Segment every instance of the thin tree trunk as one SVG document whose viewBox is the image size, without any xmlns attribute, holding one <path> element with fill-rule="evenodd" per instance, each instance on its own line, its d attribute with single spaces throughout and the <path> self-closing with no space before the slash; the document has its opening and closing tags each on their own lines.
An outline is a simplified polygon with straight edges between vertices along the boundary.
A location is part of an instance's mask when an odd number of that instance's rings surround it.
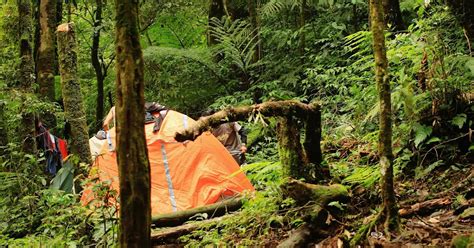
<svg viewBox="0 0 474 248">
<path fill-rule="evenodd" d="M 79 157 L 82 162 L 89 163 L 91 157 L 88 140 L 89 138 L 85 112 L 84 110 L 81 91 L 77 73 L 77 57 L 75 35 L 72 23 L 66 23 L 59 26 L 57 30 L 58 46 L 60 71 L 61 77 L 62 93 L 66 118 L 71 127 L 71 151 L 79 156 Z"/>
<path fill-rule="evenodd" d="M 207 42 L 209 47 L 218 43 L 215 37 L 212 36 L 210 30 L 212 26 L 212 24 L 211 19 L 216 18 L 220 20 L 225 14 L 225 12 L 223 0 L 209 0 L 209 10 L 208 21 Z"/>
<path fill-rule="evenodd" d="M 20 54 L 19 81 L 19 87 L 23 93 L 31 93 L 33 92 L 32 88 L 35 81 L 35 74 L 31 43 L 33 31 L 32 22 L 32 15 L 31 0 L 18 0 L 19 28 L 20 41 L 19 48 Z M 20 134 L 21 136 L 22 148 L 25 153 L 34 154 L 36 153 L 35 129 L 35 118 L 34 113 L 28 111 L 26 106 L 22 106 Z"/>
<path fill-rule="evenodd" d="M 5 106 L 5 102 L 2 100 L 0 100 L 0 146 L 2 147 L 6 147 L 8 144 L 8 138 L 7 125 L 6 127 L 7 122 L 4 112 Z M 2 148 L 1 150 L 0 148 L 0 155 L 5 155 L 7 150 L 7 149 Z"/>
<path fill-rule="evenodd" d="M 40 42 L 38 50 L 38 57 L 36 62 L 37 72 L 37 78 L 39 86 L 39 92 L 41 96 L 51 101 L 55 101 L 54 68 L 56 63 L 55 42 L 56 11 L 57 10 L 56 6 L 57 0 L 41 0 L 39 8 Z"/>
<path fill-rule="evenodd" d="M 102 13 L 103 5 L 102 0 L 96 0 L 95 22 L 93 28 L 92 44 L 91 53 L 91 61 L 94 68 L 96 74 L 97 88 L 96 111 L 96 128 L 99 129 L 102 127 L 102 123 L 104 114 L 104 81 L 106 72 L 103 70 L 103 66 L 99 59 L 100 34 L 102 22 Z"/>
<path fill-rule="evenodd" d="M 262 53 L 261 43 L 259 27 L 258 16 L 256 5 L 256 0 L 248 0 L 248 9 L 250 21 L 252 29 L 252 33 L 255 38 L 255 42 L 258 44 L 255 46 L 255 50 L 253 56 L 253 63 L 257 62 L 261 59 Z"/>
<path fill-rule="evenodd" d="M 150 200 L 151 196 L 150 185 L 150 171 L 144 129 L 144 65 L 139 36 L 138 21 L 138 1 L 132 0 L 115 0 L 116 16 L 116 79 L 116 90 L 117 94 L 116 105 L 117 124 L 116 128 L 117 160 L 119 169 L 120 189 L 120 231 L 119 238 L 121 247 L 150 247 L 151 207 Z"/>
<path fill-rule="evenodd" d="M 299 21 L 300 35 L 300 39 L 299 50 L 302 62 L 304 62 L 304 58 L 303 57 L 305 53 L 305 45 L 306 47 L 305 40 L 305 32 L 304 28 L 306 23 L 306 6 L 307 8 L 306 0 L 301 0 L 301 3 L 299 12 Z"/>
<path fill-rule="evenodd" d="M 382 3 L 384 11 L 385 25 L 389 25 L 389 24 L 394 28 L 391 28 L 395 31 L 398 31 L 405 30 L 406 26 L 403 20 L 400 8 L 400 5 L 399 0 L 382 0 Z"/>
<path fill-rule="evenodd" d="M 379 120 L 380 129 L 379 134 L 379 153 L 382 175 L 381 179 L 382 197 L 383 201 L 382 206 L 382 215 L 385 220 L 384 224 L 386 231 L 398 231 L 399 219 L 394 190 L 392 140 L 392 122 L 390 86 L 389 78 L 388 63 L 386 52 L 384 33 L 384 26 L 382 0 L 370 0 L 371 29 L 373 34 L 373 45 L 375 61 L 375 69 L 376 81 L 379 94 L 379 101 L 380 105 Z"/>
</svg>

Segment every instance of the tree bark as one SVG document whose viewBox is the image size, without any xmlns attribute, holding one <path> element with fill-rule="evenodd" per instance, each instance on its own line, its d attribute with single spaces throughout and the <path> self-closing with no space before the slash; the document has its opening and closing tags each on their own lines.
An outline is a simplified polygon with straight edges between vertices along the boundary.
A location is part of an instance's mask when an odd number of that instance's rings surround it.
<svg viewBox="0 0 474 248">
<path fill-rule="evenodd" d="M 138 1 L 132 0 L 115 0 L 116 18 L 116 92 L 117 96 L 116 107 L 117 124 L 116 128 L 117 160 L 119 169 L 120 189 L 120 224 L 119 239 L 121 247 L 150 247 L 151 206 L 150 201 L 150 171 L 144 129 L 144 70 L 143 57 L 140 44 L 138 24 Z"/>
<path fill-rule="evenodd" d="M 474 57 L 474 51 L 473 53 L 474 45 L 474 17 L 473 19 L 474 13 L 474 1 L 470 0 L 447 0 L 448 5 L 451 9 L 458 20 L 464 29 L 467 40 L 468 46 L 470 50 L 470 55 Z"/>
<path fill-rule="evenodd" d="M 79 156 L 81 161 L 87 163 L 91 163 L 91 155 L 88 140 L 89 139 L 88 130 L 82 97 L 80 85 L 77 74 L 77 58 L 75 34 L 72 23 L 66 23 L 58 26 L 57 33 L 60 71 L 62 90 L 62 94 L 64 105 L 66 119 L 71 127 L 71 151 Z"/>
<path fill-rule="evenodd" d="M 33 31 L 32 22 L 32 9 L 30 0 L 18 0 L 19 28 L 20 41 L 19 48 L 20 59 L 19 76 L 19 86 L 21 91 L 26 94 L 33 92 L 32 88 L 35 81 L 35 76 L 34 63 L 31 44 Z M 35 138 L 36 134 L 34 113 L 28 111 L 24 105 L 24 100 L 22 106 L 20 134 L 22 145 L 22 149 L 25 153 L 34 154 L 36 153 L 36 142 Z"/>
<path fill-rule="evenodd" d="M 102 0 L 96 0 L 95 21 L 93 27 L 92 44 L 91 51 L 91 61 L 96 74 L 97 88 L 96 111 L 96 129 L 101 129 L 104 115 L 104 82 L 107 72 L 104 68 L 104 64 L 100 62 L 99 54 L 100 40 L 100 36 L 102 21 L 102 16 L 103 4 Z"/>
<path fill-rule="evenodd" d="M 393 167 L 392 136 L 392 123 L 391 100 L 389 74 L 384 35 L 383 8 L 381 0 L 370 0 L 371 30 L 373 34 L 373 45 L 375 61 L 375 77 L 377 85 L 380 106 L 379 117 L 379 126 L 380 126 L 378 147 L 382 174 L 381 180 L 382 196 L 383 201 L 382 206 L 382 215 L 385 220 L 384 224 L 386 231 L 398 231 L 399 219 L 394 190 Z"/>
<path fill-rule="evenodd" d="M 310 168 L 306 167 L 307 163 L 304 159 L 302 146 L 300 140 L 300 134 L 297 121 L 294 116 L 284 116 L 286 117 L 281 117 L 277 125 L 277 129 L 278 149 L 280 159 L 283 171 L 283 175 L 290 176 L 297 179 L 304 178 L 308 178 L 310 170 Z"/>
<path fill-rule="evenodd" d="M 403 20 L 402 15 L 400 8 L 400 4 L 399 0 L 382 0 L 383 10 L 384 8 L 384 14 L 385 24 L 386 26 L 391 25 L 392 29 L 396 31 L 406 30 L 406 26 Z"/>
<path fill-rule="evenodd" d="M 51 101 L 55 101 L 55 92 L 54 69 L 56 64 L 55 43 L 56 12 L 57 8 L 56 9 L 57 0 L 41 0 L 39 8 L 40 43 L 39 45 L 36 64 L 37 72 L 37 78 L 39 86 L 39 92 L 41 96 Z"/>
</svg>

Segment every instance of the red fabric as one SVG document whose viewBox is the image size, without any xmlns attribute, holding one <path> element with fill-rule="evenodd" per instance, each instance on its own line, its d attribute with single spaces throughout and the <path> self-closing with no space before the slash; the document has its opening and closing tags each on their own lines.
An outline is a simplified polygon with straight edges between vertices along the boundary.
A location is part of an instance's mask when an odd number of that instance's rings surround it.
<svg viewBox="0 0 474 248">
<path fill-rule="evenodd" d="M 58 142 L 58 146 L 61 153 L 63 159 L 64 159 L 68 156 L 67 145 L 66 141 L 62 139 L 58 138 L 57 137 Z"/>
</svg>

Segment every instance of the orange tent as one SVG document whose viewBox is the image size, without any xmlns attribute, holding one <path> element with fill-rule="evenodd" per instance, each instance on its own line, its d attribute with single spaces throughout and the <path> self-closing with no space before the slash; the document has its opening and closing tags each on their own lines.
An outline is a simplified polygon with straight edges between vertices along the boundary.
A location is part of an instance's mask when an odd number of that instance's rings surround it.
<svg viewBox="0 0 474 248">
<path fill-rule="evenodd" d="M 145 131 L 151 170 L 151 199 L 152 215 L 172 212 L 214 203 L 221 199 L 247 191 L 253 191 L 254 189 L 250 182 L 242 172 L 238 172 L 239 166 L 225 148 L 211 133 L 207 132 L 198 137 L 195 141 L 180 142 L 174 141 L 174 135 L 188 126 L 195 124 L 194 120 L 183 114 L 169 110 L 158 132 L 153 133 L 154 123 L 146 124 Z M 115 128 L 111 128 L 108 133 L 110 141 L 103 144 L 101 150 L 101 155 L 97 156 L 93 165 L 97 174 L 89 177 L 98 177 L 99 181 L 111 180 L 111 187 L 119 192 L 118 170 L 115 151 L 110 151 L 115 145 Z M 90 189 L 84 192 L 81 200 L 85 205 L 92 200 L 93 195 Z M 107 143 L 112 142 L 112 147 Z"/>
</svg>

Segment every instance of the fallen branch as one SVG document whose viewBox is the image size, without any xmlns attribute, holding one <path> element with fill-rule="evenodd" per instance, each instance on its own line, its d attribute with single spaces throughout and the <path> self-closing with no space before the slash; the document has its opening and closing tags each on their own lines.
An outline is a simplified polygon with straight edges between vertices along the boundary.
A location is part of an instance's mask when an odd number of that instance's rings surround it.
<svg viewBox="0 0 474 248">
<path fill-rule="evenodd" d="M 272 101 L 254 105 L 224 109 L 209 116 L 203 117 L 198 120 L 196 124 L 179 133 L 175 133 L 175 139 L 180 142 L 188 140 L 195 140 L 199 135 L 208 130 L 217 127 L 222 124 L 230 122 L 246 120 L 251 116 L 255 114 L 260 114 L 264 116 L 280 117 L 289 116 L 294 116 L 304 118 L 310 113 L 314 113 L 320 109 L 319 105 L 313 104 L 305 104 L 298 101 L 289 100 L 287 101 Z"/>
<path fill-rule="evenodd" d="M 194 223 L 191 223 L 175 227 L 163 229 L 152 233 L 151 238 L 152 245 L 163 245 L 178 244 L 179 242 L 178 238 L 184 235 L 188 234 L 202 226 L 206 225 L 207 227 L 211 227 L 216 225 L 225 219 L 229 218 L 234 215 L 228 215 L 219 217 L 198 222 Z"/>
<path fill-rule="evenodd" d="M 242 197 L 225 200 L 214 204 L 213 204 L 191 209 L 167 214 L 163 214 L 152 217 L 152 224 L 156 227 L 167 227 L 178 226 L 184 223 L 190 219 L 193 216 L 197 214 L 209 214 L 210 218 L 223 215 L 229 212 L 238 210 L 242 205 Z"/>
<path fill-rule="evenodd" d="M 404 208 L 399 209 L 399 215 L 402 217 L 406 217 L 410 216 L 414 214 L 425 214 L 437 208 L 446 206 L 451 205 L 452 201 L 450 198 L 436 198 L 438 199 L 434 199 L 423 202 L 417 203 L 411 206 Z"/>
</svg>

